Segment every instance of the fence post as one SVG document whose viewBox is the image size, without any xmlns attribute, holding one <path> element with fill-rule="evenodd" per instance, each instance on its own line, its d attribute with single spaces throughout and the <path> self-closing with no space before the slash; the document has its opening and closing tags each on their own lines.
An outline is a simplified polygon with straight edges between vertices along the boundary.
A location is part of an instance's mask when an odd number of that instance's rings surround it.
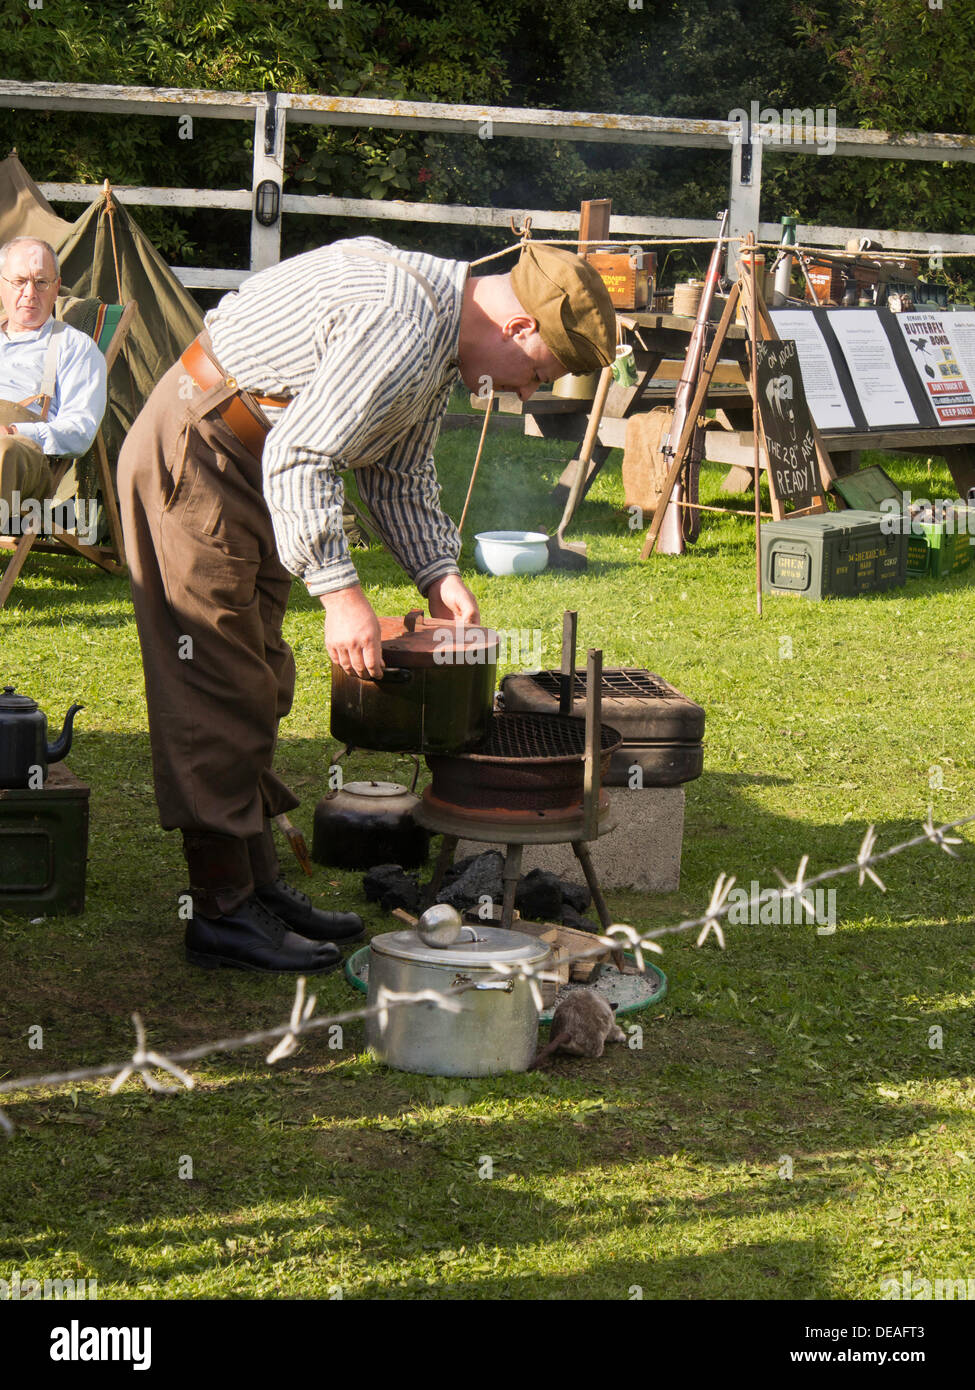
<svg viewBox="0 0 975 1390">
<path fill-rule="evenodd" d="M 250 270 L 254 272 L 275 264 L 280 260 L 281 240 L 281 192 L 284 178 L 283 167 L 287 110 L 286 104 L 277 102 L 277 93 L 272 91 L 265 94 L 264 104 L 257 107 L 255 113 L 252 186 L 252 210 L 250 252 Z M 258 222 L 256 215 L 257 188 L 263 180 L 271 180 L 277 185 L 279 199 L 279 211 L 277 219 L 269 228 Z"/>
<path fill-rule="evenodd" d="M 762 141 L 758 126 L 743 122 L 735 134 L 732 149 L 727 261 L 726 276 L 733 279 L 737 276 L 739 242 L 750 230 L 757 241 L 759 237 L 759 223 L 762 167 Z"/>
</svg>

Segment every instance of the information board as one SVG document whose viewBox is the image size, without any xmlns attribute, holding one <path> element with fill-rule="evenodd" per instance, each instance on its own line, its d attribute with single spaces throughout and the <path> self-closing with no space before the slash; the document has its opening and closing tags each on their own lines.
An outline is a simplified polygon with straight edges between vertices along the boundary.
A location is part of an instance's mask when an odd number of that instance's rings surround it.
<svg viewBox="0 0 975 1390">
<path fill-rule="evenodd" d="M 896 314 L 897 325 L 911 350 L 911 358 L 939 424 L 947 426 L 975 424 L 975 314 L 916 311 Z"/>
<path fill-rule="evenodd" d="M 897 365 L 891 343 L 876 310 L 853 308 L 838 308 L 829 311 L 829 324 L 840 346 L 869 429 L 919 424 L 918 415 L 911 402 L 908 388 Z"/>
<path fill-rule="evenodd" d="M 771 309 L 769 315 L 780 338 L 793 340 L 797 347 L 807 405 L 817 427 L 822 430 L 853 430 L 856 424 L 847 402 L 827 341 L 813 313 L 807 309 Z"/>
</svg>

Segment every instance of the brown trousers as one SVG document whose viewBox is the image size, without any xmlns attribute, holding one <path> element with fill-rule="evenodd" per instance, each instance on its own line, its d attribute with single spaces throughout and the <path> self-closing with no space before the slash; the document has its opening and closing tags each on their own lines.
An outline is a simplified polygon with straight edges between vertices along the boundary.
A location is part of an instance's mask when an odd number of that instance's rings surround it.
<svg viewBox="0 0 975 1390">
<path fill-rule="evenodd" d="M 14 492 L 24 499 L 35 498 L 43 500 L 50 496 L 53 478 L 49 464 L 41 449 L 34 441 L 18 435 L 0 435 L 0 499 L 12 506 Z M 16 424 L 36 421 L 39 417 L 17 404 L 0 399 L 0 424 Z"/>
<path fill-rule="evenodd" d="M 281 633 L 292 578 L 278 560 L 270 517 L 263 495 L 260 460 L 244 448 L 215 410 L 231 393 L 223 384 L 201 392 L 178 360 L 156 387 L 128 435 L 119 457 L 118 482 L 126 549 L 143 661 L 156 795 L 162 828 L 183 830 L 195 908 L 208 916 L 230 911 L 278 870 L 266 817 L 291 809 L 299 802 L 271 769 L 279 721 L 290 709 L 294 691 L 295 660 Z"/>
</svg>

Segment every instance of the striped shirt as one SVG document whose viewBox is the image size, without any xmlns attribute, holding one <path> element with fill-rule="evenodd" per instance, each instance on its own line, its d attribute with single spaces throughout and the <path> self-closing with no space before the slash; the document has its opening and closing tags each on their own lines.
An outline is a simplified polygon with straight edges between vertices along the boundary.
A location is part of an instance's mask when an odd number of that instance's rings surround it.
<svg viewBox="0 0 975 1390">
<path fill-rule="evenodd" d="M 359 583 L 344 535 L 342 470 L 356 469 L 359 490 L 399 563 L 424 593 L 436 579 L 456 571 L 461 542 L 455 526 L 441 509 L 432 452 L 458 371 L 457 357 L 461 309 L 468 264 L 400 251 L 377 238 L 337 241 L 254 274 L 205 317 L 216 358 L 245 391 L 292 398 L 270 430 L 263 453 L 264 489 L 282 562 L 315 596 Z"/>
</svg>

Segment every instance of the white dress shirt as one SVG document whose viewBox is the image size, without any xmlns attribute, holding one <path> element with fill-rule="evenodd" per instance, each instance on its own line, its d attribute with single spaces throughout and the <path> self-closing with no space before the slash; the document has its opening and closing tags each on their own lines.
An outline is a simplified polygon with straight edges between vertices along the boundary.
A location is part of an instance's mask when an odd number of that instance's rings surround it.
<svg viewBox="0 0 975 1390">
<path fill-rule="evenodd" d="M 66 325 L 60 337 L 56 382 L 47 420 L 16 424 L 17 433 L 32 440 L 49 456 L 81 456 L 90 447 L 105 411 L 107 396 L 107 376 L 105 358 L 93 340 L 87 334 Z M 54 322 L 53 317 L 38 330 L 10 334 L 0 329 L 0 398 L 15 403 L 33 396 L 40 390 L 46 353 Z M 26 408 L 39 412 L 41 402 Z"/>
</svg>

